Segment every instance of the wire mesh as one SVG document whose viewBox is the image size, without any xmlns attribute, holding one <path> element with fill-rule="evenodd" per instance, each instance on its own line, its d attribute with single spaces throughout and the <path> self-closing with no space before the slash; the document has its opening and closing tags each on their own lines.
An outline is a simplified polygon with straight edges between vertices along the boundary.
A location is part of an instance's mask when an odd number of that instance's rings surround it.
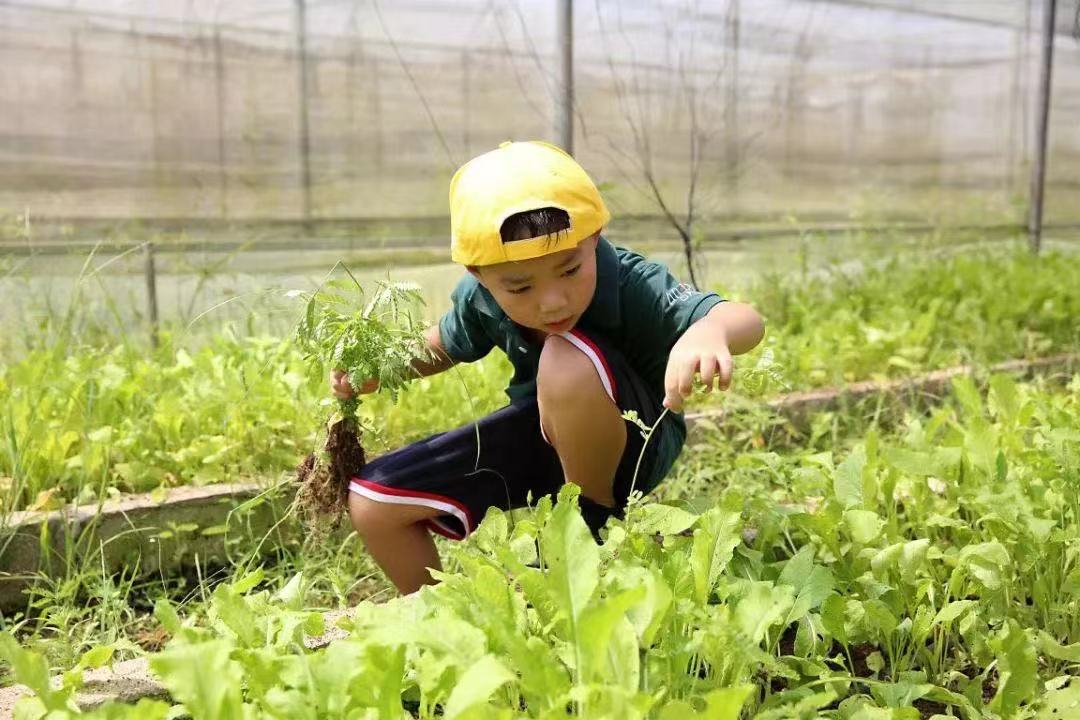
<svg viewBox="0 0 1080 720">
<path fill-rule="evenodd" d="M 178 222 L 356 220 L 372 234 L 404 222 L 418 233 L 440 235 L 445 229 L 447 179 L 456 165 L 505 139 L 552 138 L 556 95 L 554 3 L 306 0 L 305 55 L 300 63 L 295 2 L 83 2 L 73 8 L 68 3 L 0 2 L 0 93 L 0 210 L 43 218 L 172 219 Z M 698 228 L 788 216 L 829 221 L 886 219 L 937 220 L 989 225 L 1022 221 L 1033 138 L 1041 2 L 782 0 L 705 3 L 596 0 L 576 3 L 576 152 L 604 188 L 617 217 L 686 215 L 691 204 Z M 1063 226 L 1079 223 L 1080 145 L 1080 44 L 1072 37 L 1075 9 L 1062 5 L 1053 89 L 1046 222 Z M 311 209 L 304 217 L 302 144 L 298 140 L 302 112 L 308 115 Z M 304 98 L 297 78 L 303 64 L 308 80 Z"/>
</svg>

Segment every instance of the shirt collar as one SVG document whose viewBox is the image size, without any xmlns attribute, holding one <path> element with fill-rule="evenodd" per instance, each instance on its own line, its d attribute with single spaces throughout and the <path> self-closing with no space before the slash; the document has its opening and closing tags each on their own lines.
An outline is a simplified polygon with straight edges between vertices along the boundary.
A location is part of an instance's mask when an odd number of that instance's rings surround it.
<svg viewBox="0 0 1080 720">
<path fill-rule="evenodd" d="M 591 326 L 610 328 L 617 326 L 620 319 L 619 290 L 619 260 L 614 246 L 601 236 L 597 244 L 596 255 L 597 278 L 596 287 L 593 298 L 582 317 L 582 321 Z M 488 290 L 478 283 L 477 292 L 474 296 L 474 304 L 477 309 L 490 317 L 499 320 L 508 318 L 505 313 Z"/>
</svg>

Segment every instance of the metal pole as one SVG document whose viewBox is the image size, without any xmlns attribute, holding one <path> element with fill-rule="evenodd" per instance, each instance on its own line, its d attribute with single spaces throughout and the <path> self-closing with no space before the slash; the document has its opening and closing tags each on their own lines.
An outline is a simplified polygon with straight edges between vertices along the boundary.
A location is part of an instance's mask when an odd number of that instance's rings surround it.
<svg viewBox="0 0 1080 720">
<path fill-rule="evenodd" d="M 727 172 L 728 188 L 733 210 L 737 200 L 740 156 L 739 99 L 740 6 L 739 0 L 731 0 L 727 19 L 728 29 L 728 73 L 729 77 L 725 107 L 725 120 L 727 139 Z"/>
<path fill-rule="evenodd" d="M 1025 12 L 1022 55 L 1023 63 L 1020 94 L 1022 105 L 1020 133 L 1020 160 L 1021 168 L 1025 167 L 1029 157 L 1031 121 L 1031 107 L 1027 105 L 1030 94 L 1031 61 L 1032 9 L 1032 0 L 1025 0 L 1024 4 Z"/>
<path fill-rule="evenodd" d="M 1028 227 L 1030 251 L 1034 254 L 1038 254 L 1041 246 L 1046 157 L 1050 103 L 1056 0 L 1045 0 L 1041 61 L 1041 72 L 1037 110 L 1038 114 L 1036 129 L 1036 154 L 1032 172 L 1029 223 Z"/>
<path fill-rule="evenodd" d="M 78 31 L 77 29 L 73 29 L 70 34 L 70 54 L 72 73 L 73 86 L 79 100 L 81 100 L 84 81 L 82 54 Z"/>
<path fill-rule="evenodd" d="M 463 141 L 466 157 L 472 157 L 471 146 L 470 127 L 471 119 L 471 69 L 470 54 L 467 50 L 462 52 L 461 57 L 462 87 L 462 100 L 463 118 L 462 122 L 463 130 Z"/>
<path fill-rule="evenodd" d="M 147 306 L 151 344 L 156 349 L 159 344 L 159 322 L 158 303 L 156 287 L 156 274 L 153 241 L 148 241 L 143 245 L 144 253 L 144 271 L 147 290 Z"/>
<path fill-rule="evenodd" d="M 374 56 L 371 61 L 373 66 L 370 75 L 371 80 L 370 91 L 370 105 L 372 116 L 372 124 L 374 139 L 374 163 L 377 177 L 382 177 L 384 159 L 382 97 L 380 76 L 382 68 L 380 60 Z"/>
<path fill-rule="evenodd" d="M 163 146 L 161 124 L 159 114 L 159 83 L 156 51 L 150 60 L 149 73 L 150 81 L 149 96 L 151 118 L 152 140 L 152 151 L 154 170 L 154 181 L 156 190 L 161 191 L 164 185 L 163 172 Z"/>
<path fill-rule="evenodd" d="M 356 100 L 355 93 L 358 83 L 357 60 L 359 42 L 354 39 L 350 46 L 346 68 L 345 93 L 348 135 L 346 153 L 348 169 L 346 173 L 350 180 L 355 179 L 354 169 L 361 166 L 358 155 L 359 147 L 356 117 Z"/>
<path fill-rule="evenodd" d="M 227 218 L 228 214 L 228 190 L 227 159 L 225 113 L 226 96 L 224 56 L 220 29 L 215 28 L 214 35 L 214 59 L 215 73 L 217 137 L 217 150 L 219 189 L 219 213 L 222 219 Z"/>
<path fill-rule="evenodd" d="M 299 148 L 301 180 L 301 211 L 305 223 L 311 219 L 311 208 L 310 138 L 309 131 L 308 87 L 308 73 L 306 39 L 306 15 L 305 0 L 295 0 L 295 26 L 297 49 L 298 79 Z"/>
<path fill-rule="evenodd" d="M 556 34 L 559 42 L 560 56 L 560 86 L 556 97 L 555 132 L 557 144 L 568 153 L 573 154 L 574 129 L 573 121 L 574 88 L 573 65 L 573 0 L 558 0 Z"/>
<path fill-rule="evenodd" d="M 1014 191 L 1019 154 L 1018 148 L 1019 128 L 1021 117 L 1026 110 L 1026 104 L 1021 97 L 1021 71 L 1024 60 L 1023 41 L 1023 31 L 1019 29 L 1014 34 L 1013 48 L 1014 58 L 1011 65 L 1010 106 L 1007 137 L 1007 151 L 1005 155 L 1005 187 L 1006 193 L 1011 195 Z"/>
</svg>

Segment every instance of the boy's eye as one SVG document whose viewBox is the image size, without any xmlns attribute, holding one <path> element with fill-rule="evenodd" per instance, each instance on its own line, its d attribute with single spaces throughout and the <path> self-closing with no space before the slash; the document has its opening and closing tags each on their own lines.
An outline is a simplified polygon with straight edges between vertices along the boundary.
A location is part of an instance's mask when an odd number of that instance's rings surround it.
<svg viewBox="0 0 1080 720">
<path fill-rule="evenodd" d="M 508 290 L 509 293 L 517 295 L 523 294 L 532 288 L 529 286 L 524 286 L 522 287 Z"/>
<path fill-rule="evenodd" d="M 562 274 L 565 276 L 571 276 L 577 273 L 580 269 L 582 265 L 579 265 L 567 270 Z"/>
</svg>

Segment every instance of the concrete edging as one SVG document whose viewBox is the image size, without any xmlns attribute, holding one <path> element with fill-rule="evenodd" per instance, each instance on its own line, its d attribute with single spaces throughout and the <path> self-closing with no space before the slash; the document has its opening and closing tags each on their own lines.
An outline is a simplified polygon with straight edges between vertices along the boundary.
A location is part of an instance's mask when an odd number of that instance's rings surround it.
<svg viewBox="0 0 1080 720">
<path fill-rule="evenodd" d="M 984 374 L 1019 374 L 1027 377 L 1062 372 L 1075 372 L 1080 366 L 1080 353 L 1063 353 L 1032 360 L 1012 360 L 985 367 L 965 365 L 931 372 L 912 378 L 884 381 L 860 381 L 837 388 L 827 388 L 789 393 L 764 402 L 765 408 L 800 429 L 805 429 L 814 414 L 843 408 L 870 398 L 885 400 L 906 396 L 922 404 L 931 404 L 948 394 L 953 378 L 965 375 Z M 695 426 L 705 427 L 704 420 L 710 426 L 728 417 L 740 414 L 738 409 L 731 411 L 722 409 L 686 414 L 688 429 L 694 430 Z"/>
<path fill-rule="evenodd" d="M 198 558 L 203 562 L 227 559 L 232 546 L 268 533 L 283 516 L 291 496 L 287 486 L 244 483 L 170 489 L 162 496 L 152 493 L 130 495 L 93 505 L 70 507 L 54 511 L 20 511 L 11 513 L 0 530 L 0 612 L 14 612 L 26 604 L 25 592 L 41 573 L 61 574 L 67 567 L 81 567 L 91 562 L 113 570 L 136 568 L 142 574 L 173 571 Z"/>
</svg>

